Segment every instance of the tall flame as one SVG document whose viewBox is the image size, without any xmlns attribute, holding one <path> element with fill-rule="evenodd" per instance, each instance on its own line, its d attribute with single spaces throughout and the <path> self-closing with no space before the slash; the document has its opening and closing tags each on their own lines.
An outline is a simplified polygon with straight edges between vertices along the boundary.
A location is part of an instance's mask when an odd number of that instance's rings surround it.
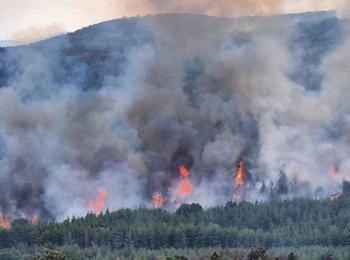
<svg viewBox="0 0 350 260">
<path fill-rule="evenodd" d="M 244 165 L 242 160 L 240 160 L 237 167 L 235 176 L 234 181 L 234 183 L 238 186 L 239 186 L 243 185 L 244 181 Z"/>
<path fill-rule="evenodd" d="M 235 190 L 235 197 L 240 198 L 241 198 L 242 193 L 243 189 L 244 181 L 244 165 L 243 160 L 240 160 L 237 166 L 235 175 L 234 179 L 234 183 L 236 187 Z"/>
<path fill-rule="evenodd" d="M 5 215 L 4 216 L 2 212 L 0 212 L 0 227 L 4 229 L 9 229 L 11 226 L 11 222 L 8 220 L 7 219 Z"/>
<path fill-rule="evenodd" d="M 180 180 L 180 181 L 177 186 L 177 192 L 180 196 L 184 197 L 191 193 L 193 189 L 192 185 L 189 179 L 190 174 L 188 169 L 185 166 L 181 165 L 179 166 Z"/>
<path fill-rule="evenodd" d="M 152 196 L 152 204 L 154 208 L 159 208 L 163 206 L 165 201 L 165 200 L 162 195 L 158 192 L 155 192 Z"/>
<path fill-rule="evenodd" d="M 97 215 L 101 213 L 104 207 L 106 198 L 107 196 L 107 192 L 105 188 L 100 188 L 102 187 L 98 188 L 98 195 L 96 198 L 92 198 L 89 202 L 88 204 L 88 208 Z"/>
</svg>

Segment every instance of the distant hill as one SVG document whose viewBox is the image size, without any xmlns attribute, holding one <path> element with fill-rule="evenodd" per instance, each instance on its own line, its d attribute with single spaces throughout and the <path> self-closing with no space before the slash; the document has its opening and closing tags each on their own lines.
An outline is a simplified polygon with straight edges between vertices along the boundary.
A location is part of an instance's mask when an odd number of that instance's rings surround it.
<svg viewBox="0 0 350 260">
<path fill-rule="evenodd" d="M 320 76 L 312 70 L 319 62 L 322 56 L 337 42 L 341 39 L 340 22 L 335 16 L 334 12 L 309 13 L 263 17 L 225 18 L 186 14 L 169 14 L 141 17 L 117 19 L 86 27 L 75 32 L 23 46 L 7 49 L 8 54 L 16 52 L 23 53 L 27 50 L 34 50 L 45 55 L 63 55 L 60 59 L 62 67 L 65 71 L 65 83 L 80 84 L 87 88 L 97 88 L 103 84 L 105 76 L 118 76 L 123 71 L 128 51 L 136 46 L 151 45 L 156 45 L 166 37 L 175 43 L 180 39 L 183 48 L 198 44 L 215 44 L 223 35 L 230 34 L 239 41 L 243 35 L 239 33 L 240 28 L 252 27 L 251 33 L 261 30 L 267 30 L 270 26 L 282 31 L 291 29 L 295 31 L 290 47 L 303 52 L 301 63 L 302 71 L 296 71 L 294 77 L 298 80 L 305 83 L 312 83 L 307 85 L 319 86 Z M 4 53 L 0 65 L 0 75 L 10 75 L 9 66 L 4 66 Z M 84 67 L 84 72 L 71 69 L 72 63 L 75 66 Z M 6 41 L 10 46 L 14 42 Z M 7 81 L 2 78 L 2 82 Z"/>
<path fill-rule="evenodd" d="M 223 205 L 228 201 L 266 201 L 299 197 L 324 198 L 341 190 L 341 180 L 348 178 L 348 106 L 343 95 L 345 80 L 337 83 L 336 76 L 347 79 L 346 65 L 339 69 L 331 64 L 347 64 L 340 52 L 346 39 L 349 22 L 338 18 L 333 11 L 264 17 L 226 18 L 187 14 L 168 14 L 112 20 L 31 44 L 0 49 L 0 190 L 4 192 L 0 199 L 0 212 L 10 220 L 24 216 L 52 217 L 60 221 L 69 216 L 85 216 L 97 202 L 96 213 L 107 209 L 136 208 L 142 205 L 154 208 L 153 197 L 158 198 L 158 206 L 171 211 L 186 202 L 200 203 L 204 208 Z M 329 63 L 326 72 L 324 63 L 334 53 L 337 60 Z M 241 173 L 240 182 L 236 182 L 237 164 Z M 188 170 L 185 176 L 178 170 L 182 167 Z"/>
</svg>

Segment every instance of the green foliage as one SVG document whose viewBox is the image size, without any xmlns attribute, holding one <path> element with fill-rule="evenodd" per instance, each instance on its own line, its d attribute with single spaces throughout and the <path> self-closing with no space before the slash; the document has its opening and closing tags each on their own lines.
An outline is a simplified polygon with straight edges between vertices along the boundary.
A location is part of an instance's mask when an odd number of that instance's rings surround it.
<svg viewBox="0 0 350 260">
<path fill-rule="evenodd" d="M 180 257 L 184 257 L 188 259 L 195 259 L 202 260 L 206 259 L 233 260 L 246 260 L 250 251 L 246 249 L 210 248 L 186 249 L 176 249 L 172 248 L 156 250 L 128 248 L 120 250 L 114 250 L 105 246 L 99 246 L 93 245 L 87 248 L 82 248 L 76 245 L 64 245 L 50 250 L 64 253 L 65 259 L 83 260 L 90 259 L 104 260 L 135 259 L 155 259 L 159 260 L 176 259 Z M 291 252 L 300 260 L 319 260 L 331 253 L 332 259 L 343 260 L 348 260 L 350 255 L 348 247 L 331 247 L 309 246 L 311 247 L 293 248 L 273 248 L 267 250 L 266 255 L 268 260 L 287 260 Z M 24 260 L 33 259 L 33 256 L 43 255 L 46 249 L 34 246 L 19 245 L 18 247 L 7 249 L 0 249 L 0 260 Z"/>
<path fill-rule="evenodd" d="M 46 249 L 42 254 L 33 258 L 33 260 L 64 260 L 66 259 L 63 253 L 60 252 L 55 250 L 50 249 Z"/>
<path fill-rule="evenodd" d="M 350 196 L 350 182 L 348 181 L 343 181 L 343 194 L 346 196 Z"/>
<path fill-rule="evenodd" d="M 350 247 L 350 201 L 347 195 L 334 200 L 327 199 L 323 200 L 298 199 L 260 203 L 238 202 L 230 202 L 223 206 L 211 208 L 204 210 L 199 204 L 183 205 L 174 213 L 159 209 L 124 209 L 114 212 L 107 212 L 98 216 L 90 214 L 82 218 L 73 218 L 60 223 L 49 221 L 42 221 L 35 226 L 24 220 L 17 220 L 12 223 L 12 227 L 8 230 L 0 230 L 0 248 L 7 249 L 16 248 L 21 245 L 25 245 L 31 248 L 61 248 L 68 259 L 87 259 L 118 251 L 124 258 L 128 258 L 137 250 L 160 250 L 171 249 L 175 250 L 215 248 L 256 248 L 260 246 L 268 249 L 289 247 L 288 251 L 278 252 L 273 251 L 273 255 L 282 255 L 287 259 L 304 259 L 297 248 L 319 246 L 317 258 L 313 258 L 312 252 L 307 252 L 311 259 L 315 259 L 335 257 L 332 251 L 325 251 L 324 248 L 345 247 Z M 251 259 L 263 258 L 263 251 L 254 249 L 250 253 Z M 2 259 L 19 259 L 10 257 L 12 253 L 2 250 Z M 350 254 L 343 253 L 335 259 L 349 259 Z M 188 256 L 181 253 L 167 255 L 167 257 Z M 214 258 L 222 254 L 214 255 L 212 250 L 206 256 Z"/>
<path fill-rule="evenodd" d="M 267 260 L 266 251 L 267 250 L 261 247 L 260 247 L 255 250 L 251 250 L 253 251 L 249 252 L 248 257 L 247 255 L 248 260 Z"/>
<path fill-rule="evenodd" d="M 292 251 L 288 256 L 287 260 L 297 260 L 297 257 Z"/>
</svg>

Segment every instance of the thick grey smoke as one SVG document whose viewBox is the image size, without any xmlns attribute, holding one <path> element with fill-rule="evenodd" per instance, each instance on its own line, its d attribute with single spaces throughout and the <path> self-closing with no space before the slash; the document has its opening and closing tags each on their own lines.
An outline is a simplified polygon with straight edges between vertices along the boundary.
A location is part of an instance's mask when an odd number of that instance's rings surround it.
<svg viewBox="0 0 350 260">
<path fill-rule="evenodd" d="M 107 193 L 104 209 L 145 206 L 151 207 L 152 194 L 159 192 L 165 199 L 164 207 L 174 209 L 178 202 L 198 202 L 207 207 L 222 204 L 233 199 L 262 200 L 278 197 L 286 198 L 298 195 L 313 196 L 325 196 L 337 191 L 342 180 L 349 178 L 349 157 L 347 88 L 350 81 L 348 70 L 350 47 L 346 29 L 347 22 L 338 20 L 332 12 L 305 15 L 263 18 L 227 19 L 187 15 L 164 15 L 106 23 L 47 41 L 24 47 L 1 50 L 0 67 L 0 165 L 1 211 L 14 217 L 24 214 L 51 215 L 60 220 L 73 215 L 83 215 L 90 211 L 89 203 L 103 188 Z M 192 185 L 192 192 L 185 196 L 179 195 L 177 189 L 181 180 L 178 169 L 181 164 L 191 170 L 188 180 Z M 235 194 L 234 176 L 238 160 L 244 161 L 245 177 L 240 199 Z M 316 43 L 312 42 L 315 37 L 319 39 Z"/>
</svg>

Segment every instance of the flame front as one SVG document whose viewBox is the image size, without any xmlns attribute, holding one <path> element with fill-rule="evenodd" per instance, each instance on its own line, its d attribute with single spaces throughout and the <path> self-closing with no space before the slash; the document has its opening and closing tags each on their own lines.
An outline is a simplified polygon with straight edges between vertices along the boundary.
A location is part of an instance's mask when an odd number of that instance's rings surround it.
<svg viewBox="0 0 350 260">
<path fill-rule="evenodd" d="M 4 213 L 0 212 L 0 224 L 1 228 L 5 229 L 9 229 L 11 226 L 11 222 L 8 220 L 7 219 L 3 214 Z"/>
<path fill-rule="evenodd" d="M 90 200 L 88 204 L 88 208 L 97 215 L 101 213 L 104 207 L 106 198 L 107 196 L 107 192 L 105 188 L 98 188 L 98 195 L 97 197 Z"/>
<path fill-rule="evenodd" d="M 181 165 L 179 166 L 180 180 L 180 181 L 177 186 L 177 192 L 180 196 L 184 197 L 191 193 L 193 189 L 192 185 L 189 179 L 190 174 L 188 169 L 185 166 Z"/>
<path fill-rule="evenodd" d="M 243 160 L 240 160 L 237 166 L 237 167 L 234 179 L 234 183 L 236 187 L 235 190 L 234 195 L 235 193 L 235 197 L 240 198 L 241 198 L 242 193 L 243 189 L 244 181 L 244 167 Z"/>
<path fill-rule="evenodd" d="M 165 201 L 165 200 L 162 195 L 158 192 L 155 192 L 152 196 L 152 204 L 154 208 L 159 208 L 163 206 Z"/>
</svg>

